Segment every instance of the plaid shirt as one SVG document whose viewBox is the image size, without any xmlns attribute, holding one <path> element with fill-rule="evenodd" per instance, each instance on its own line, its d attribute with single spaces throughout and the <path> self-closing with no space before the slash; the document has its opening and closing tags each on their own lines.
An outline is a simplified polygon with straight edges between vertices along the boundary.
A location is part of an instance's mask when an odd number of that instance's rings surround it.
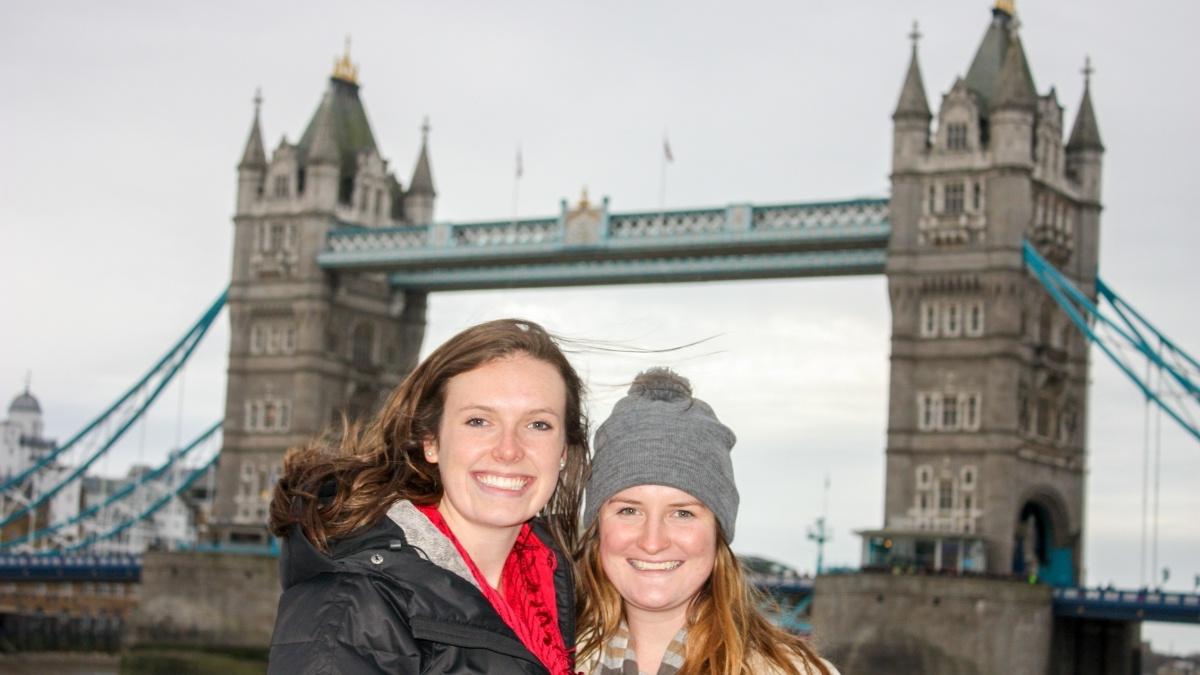
<svg viewBox="0 0 1200 675">
<path fill-rule="evenodd" d="M 588 675 L 643 675 L 638 666 L 633 641 L 626 624 L 622 621 L 615 636 L 602 647 L 598 664 Z M 668 646 L 658 670 L 654 675 L 676 675 L 684 662 L 687 631 L 685 626 L 676 634 Z"/>
</svg>

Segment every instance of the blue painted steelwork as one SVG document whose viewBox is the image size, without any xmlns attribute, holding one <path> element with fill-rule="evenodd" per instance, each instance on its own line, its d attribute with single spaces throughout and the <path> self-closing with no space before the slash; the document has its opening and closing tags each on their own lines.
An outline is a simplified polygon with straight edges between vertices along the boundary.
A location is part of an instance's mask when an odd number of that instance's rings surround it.
<svg viewBox="0 0 1200 675">
<path fill-rule="evenodd" d="M 813 596 L 814 580 L 810 578 L 748 574 L 747 578 L 758 590 L 771 598 L 771 602 L 764 604 L 761 608 L 774 623 L 789 632 L 802 635 L 812 634 L 811 622 L 807 620 L 810 613 Z"/>
<path fill-rule="evenodd" d="M 1074 588 L 1060 588 L 1054 590 L 1053 601 L 1054 613 L 1059 616 L 1122 621 L 1150 621 L 1200 624 L 1200 593 L 1173 593 L 1142 590 L 1125 590 Z"/>
<path fill-rule="evenodd" d="M 141 379 L 129 389 L 114 403 L 63 445 L 57 448 L 25 471 L 13 476 L 0 485 L 0 495 L 24 482 L 28 478 L 48 465 L 115 414 L 118 409 L 132 398 L 157 374 L 161 372 L 190 342 L 191 346 L 185 353 L 190 356 L 191 351 L 215 319 L 227 300 L 228 290 L 221 294 L 201 317 Z M 170 370 L 168 376 L 135 413 L 133 417 L 99 453 L 102 454 L 140 417 L 178 370 L 181 362 Z M 10 521 L 6 520 L 0 526 Z"/>
<path fill-rule="evenodd" d="M 152 515 L 189 487 L 219 460 L 220 454 L 216 453 L 210 459 L 194 471 L 173 490 L 166 493 L 152 503 L 139 514 L 124 521 L 104 532 L 88 536 L 81 541 L 62 550 L 39 555 L 57 555 L 64 552 L 72 552 L 86 548 L 96 543 L 113 537 Z"/>
<path fill-rule="evenodd" d="M 154 368 L 102 415 L 87 426 L 84 431 L 72 438 L 66 446 L 53 452 L 21 475 L 9 481 L 6 486 L 15 485 L 42 468 L 110 416 L 123 403 L 129 399 L 163 368 L 167 368 L 161 379 L 137 409 L 106 442 L 56 484 L 0 520 L 0 529 L 51 499 L 69 484 L 80 477 L 116 443 L 148 409 L 188 360 L 218 316 L 226 301 L 228 291 L 224 291 L 167 355 L 156 364 Z"/>
<path fill-rule="evenodd" d="M 0 555 L 0 581 L 140 581 L 142 565 L 140 556 L 119 554 L 112 555 Z"/>
<path fill-rule="evenodd" d="M 1121 371 L 1137 385 L 1147 399 L 1153 402 L 1200 442 L 1200 427 L 1182 404 L 1189 400 L 1200 409 L 1200 390 L 1192 377 L 1200 378 L 1200 367 L 1194 359 L 1164 336 L 1097 277 L 1097 294 L 1112 305 L 1121 323 L 1107 317 L 1098 306 L 1038 253 L 1032 244 L 1027 241 L 1022 243 L 1025 263 L 1079 330 L 1098 346 Z M 1184 391 L 1178 402 L 1168 400 L 1152 388 L 1116 350 L 1129 346 L 1144 356 L 1161 372 L 1171 377 L 1168 381 L 1174 382 Z M 1119 340 L 1108 341 L 1095 330 L 1095 321 L 1116 333 Z M 1144 330 L 1159 339 L 1156 347 L 1143 334 Z M 1176 363 L 1169 363 L 1160 352 L 1164 353 Z M 1189 373 L 1188 368 L 1197 372 Z"/>
<path fill-rule="evenodd" d="M 119 489 L 101 503 L 84 510 L 76 515 L 15 539 L 0 542 L 0 550 L 24 543 L 44 538 L 64 528 L 78 523 L 95 515 L 105 508 L 126 498 L 141 486 L 160 477 L 173 466 L 221 429 L 222 422 L 218 421 L 207 429 L 198 437 L 178 452 L 171 453 L 165 463 Z"/>
<path fill-rule="evenodd" d="M 888 199 L 859 199 L 833 202 L 771 205 L 736 204 L 718 208 L 609 214 L 606 202 L 596 208 L 562 212 L 559 217 L 473 223 L 436 223 L 426 227 L 379 228 L 341 227 L 328 234 L 326 250 L 317 255 L 320 266 L 330 269 L 390 272 L 393 286 L 431 290 L 583 284 L 627 283 L 836 274 L 881 274 L 890 228 Z"/>
<path fill-rule="evenodd" d="M 679 282 L 811 276 L 858 275 L 883 273 L 887 250 L 881 249 L 699 257 L 621 259 L 484 267 L 439 268 L 391 274 L 391 284 L 397 287 L 433 290 L 461 290 L 487 288 L 524 288 L 553 286 Z"/>
</svg>

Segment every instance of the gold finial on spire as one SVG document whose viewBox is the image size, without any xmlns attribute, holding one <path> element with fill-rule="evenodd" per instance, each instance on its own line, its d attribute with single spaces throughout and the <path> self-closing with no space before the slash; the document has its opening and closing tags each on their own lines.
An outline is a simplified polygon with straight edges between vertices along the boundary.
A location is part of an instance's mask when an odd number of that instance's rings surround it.
<svg viewBox="0 0 1200 675">
<path fill-rule="evenodd" d="M 588 191 L 587 186 L 583 186 L 581 195 L 578 207 L 579 210 L 584 210 L 589 208 L 590 202 L 589 204 Z"/>
<path fill-rule="evenodd" d="M 343 55 L 339 58 L 335 58 L 334 63 L 333 78 L 353 84 L 358 84 L 358 66 L 353 63 L 350 58 L 350 51 L 351 39 L 348 34 L 345 39 L 345 46 Z"/>
<path fill-rule="evenodd" d="M 1010 17 L 1015 16 L 1015 0 L 996 0 L 995 9 L 1005 13 Z"/>
</svg>

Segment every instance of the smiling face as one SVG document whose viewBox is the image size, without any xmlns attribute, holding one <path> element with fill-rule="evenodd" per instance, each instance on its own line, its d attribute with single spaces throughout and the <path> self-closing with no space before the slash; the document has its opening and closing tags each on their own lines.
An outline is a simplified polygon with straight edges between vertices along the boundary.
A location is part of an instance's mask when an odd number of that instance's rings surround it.
<svg viewBox="0 0 1200 675">
<path fill-rule="evenodd" d="M 457 537 L 469 550 L 475 541 L 510 533 L 515 536 L 520 526 L 543 508 L 553 494 L 565 449 L 564 423 L 567 387 L 555 366 L 521 353 L 490 362 L 448 380 L 438 437 L 425 442 L 425 458 L 438 465 L 444 493 L 438 508 Z"/>
<path fill-rule="evenodd" d="M 623 598 L 626 616 L 632 620 L 639 614 L 678 620 L 683 625 L 689 605 L 713 572 L 717 543 L 717 523 L 711 511 L 688 493 L 667 486 L 643 485 L 622 490 L 604 503 L 599 514 L 599 558 L 605 574 Z"/>
</svg>

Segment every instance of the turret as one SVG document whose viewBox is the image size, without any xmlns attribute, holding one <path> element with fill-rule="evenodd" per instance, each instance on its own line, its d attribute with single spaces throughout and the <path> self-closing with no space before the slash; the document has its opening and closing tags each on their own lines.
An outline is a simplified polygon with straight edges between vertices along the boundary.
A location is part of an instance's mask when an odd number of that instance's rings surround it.
<svg viewBox="0 0 1200 675">
<path fill-rule="evenodd" d="M 356 193 L 362 195 L 363 191 L 357 190 L 362 156 L 379 154 L 372 131 L 359 95 L 358 68 L 350 59 L 348 38 L 345 51 L 340 58 L 335 58 L 333 71 L 325 94 L 296 147 L 304 177 L 303 183 L 306 204 L 322 210 L 332 210 L 342 207 L 353 207 Z"/>
<path fill-rule="evenodd" d="M 1102 143 L 1090 95 L 1090 77 L 1093 72 L 1089 58 L 1084 62 L 1085 85 L 1081 101 L 1066 149 L 1067 174 L 1077 184 L 1081 198 L 1094 204 L 1099 204 L 1101 195 L 1101 181 L 1102 157 L 1105 149 Z"/>
<path fill-rule="evenodd" d="M 236 208 L 239 214 L 248 212 L 252 204 L 262 197 L 267 166 L 260 124 L 261 90 L 254 97 L 254 117 L 249 135 L 244 149 L 242 158 L 238 165 L 238 190 Z"/>
<path fill-rule="evenodd" d="M 990 133 L 994 159 L 1000 165 L 1033 166 L 1033 135 L 1038 100 L 1035 87 L 1016 28 L 1009 26 L 1009 43 L 997 79 L 995 91 L 990 102 L 991 108 Z"/>
<path fill-rule="evenodd" d="M 427 225 L 433 222 L 434 205 L 436 196 L 428 155 L 428 135 L 430 128 L 427 117 L 422 126 L 422 143 L 421 148 L 404 201 L 405 216 L 410 223 L 416 225 Z"/>
<path fill-rule="evenodd" d="M 333 114 L 332 93 L 327 91 L 309 127 L 311 134 L 307 133 L 301 143 L 302 150 L 306 150 L 302 160 L 305 164 L 306 178 L 306 193 L 308 203 L 318 208 L 333 209 L 338 201 L 340 186 L 340 154 L 336 143 L 333 125 Z M 309 141 L 305 148 L 304 140 Z"/>
<path fill-rule="evenodd" d="M 42 412 L 39 401 L 30 393 L 30 379 L 27 375 L 24 391 L 12 400 L 8 409 L 8 422 L 19 429 L 21 437 L 31 439 L 40 439 L 43 429 Z"/>
<path fill-rule="evenodd" d="M 929 127 L 932 116 L 927 100 L 918 60 L 917 45 L 920 35 L 916 22 L 910 35 L 912 42 L 912 52 L 910 62 L 896 109 L 893 114 L 893 172 L 913 168 L 919 159 L 927 150 L 929 143 Z"/>
</svg>

